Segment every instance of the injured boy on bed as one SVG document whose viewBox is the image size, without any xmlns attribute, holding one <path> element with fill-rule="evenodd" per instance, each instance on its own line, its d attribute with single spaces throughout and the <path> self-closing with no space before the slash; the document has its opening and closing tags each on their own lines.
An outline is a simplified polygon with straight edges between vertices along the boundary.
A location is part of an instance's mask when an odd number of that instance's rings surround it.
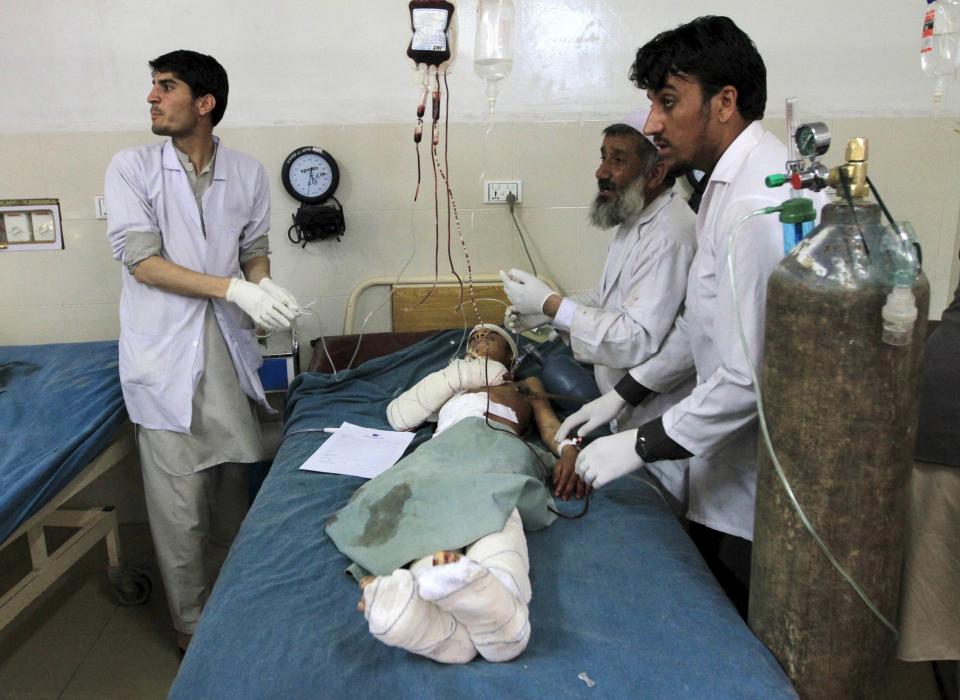
<svg viewBox="0 0 960 700">
<path fill-rule="evenodd" d="M 433 439 L 358 490 L 347 505 L 327 521 L 327 533 L 336 546 L 355 563 L 350 570 L 360 581 L 363 596 L 359 604 L 372 635 L 381 641 L 444 663 L 468 663 L 478 653 L 490 662 L 510 661 L 524 651 L 529 639 L 528 604 L 531 598 L 528 552 L 524 532 L 548 526 L 555 518 L 546 481 L 552 467 L 555 496 L 581 498 L 588 489 L 573 471 L 577 449 L 569 443 L 557 445 L 554 436 L 559 425 L 539 378 L 513 382 L 508 369 L 518 350 L 510 335 L 497 325 L 483 324 L 472 329 L 465 357 L 428 376 L 393 400 L 386 410 L 393 429 L 412 430 L 434 416 L 438 423 Z M 544 444 L 561 458 L 554 464 L 553 457 L 522 440 L 532 419 Z"/>
</svg>

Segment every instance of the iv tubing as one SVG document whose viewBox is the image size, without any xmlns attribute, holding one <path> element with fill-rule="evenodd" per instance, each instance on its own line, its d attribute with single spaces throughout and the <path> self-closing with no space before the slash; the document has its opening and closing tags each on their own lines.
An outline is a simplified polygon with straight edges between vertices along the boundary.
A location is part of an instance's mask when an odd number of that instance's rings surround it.
<svg viewBox="0 0 960 700">
<path fill-rule="evenodd" d="M 899 636 L 898 630 L 879 610 L 866 593 L 837 560 L 831 551 L 818 534 L 800 505 L 784 473 L 774 449 L 766 422 L 760 385 L 750 356 L 739 306 L 739 298 L 737 293 L 734 258 L 736 238 L 741 231 L 742 224 L 753 217 L 779 212 L 779 207 L 768 207 L 753 211 L 737 221 L 731 234 L 727 257 L 727 265 L 730 278 L 737 321 L 739 338 L 750 370 L 756 397 L 759 423 L 766 447 L 769 453 L 777 475 L 784 488 L 790 503 L 805 528 L 831 564 L 864 602 L 870 610 L 895 636 Z"/>
</svg>

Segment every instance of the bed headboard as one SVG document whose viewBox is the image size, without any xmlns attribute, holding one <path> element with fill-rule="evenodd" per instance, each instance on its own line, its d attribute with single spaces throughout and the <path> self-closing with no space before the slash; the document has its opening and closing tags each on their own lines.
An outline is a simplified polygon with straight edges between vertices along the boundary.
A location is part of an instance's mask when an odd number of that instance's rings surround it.
<svg viewBox="0 0 960 700">
<path fill-rule="evenodd" d="M 362 281 L 353 290 L 347 303 L 343 334 L 356 333 L 354 317 L 360 295 L 369 288 L 385 286 L 391 288 L 392 331 L 397 332 L 411 332 L 463 328 L 465 324 L 471 326 L 476 324 L 472 298 L 476 298 L 481 318 L 485 322 L 502 324 L 506 305 L 510 303 L 503 290 L 502 283 L 498 274 L 477 274 L 472 277 L 473 293 L 472 297 L 465 277 L 462 290 L 457 278 L 452 275 L 441 275 L 435 282 L 434 275 L 398 278 L 392 277 L 377 277 Z M 545 279 L 547 283 L 556 288 L 551 280 Z"/>
</svg>

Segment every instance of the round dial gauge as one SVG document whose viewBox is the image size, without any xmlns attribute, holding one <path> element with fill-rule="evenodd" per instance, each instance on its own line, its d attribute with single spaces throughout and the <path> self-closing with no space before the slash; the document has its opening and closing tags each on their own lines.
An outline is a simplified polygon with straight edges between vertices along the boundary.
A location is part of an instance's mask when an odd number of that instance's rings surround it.
<svg viewBox="0 0 960 700">
<path fill-rule="evenodd" d="M 333 194 L 339 184 L 339 169 L 335 159 L 328 153 L 311 145 L 294 150 L 285 160 L 281 173 L 284 186 L 290 195 L 303 203 L 312 204 L 323 202 Z"/>
<path fill-rule="evenodd" d="M 797 128 L 795 137 L 795 141 L 800 154 L 807 157 L 824 155 L 828 151 L 831 141 L 830 132 L 825 124 L 821 122 L 813 122 L 815 123 L 804 124 Z"/>
</svg>

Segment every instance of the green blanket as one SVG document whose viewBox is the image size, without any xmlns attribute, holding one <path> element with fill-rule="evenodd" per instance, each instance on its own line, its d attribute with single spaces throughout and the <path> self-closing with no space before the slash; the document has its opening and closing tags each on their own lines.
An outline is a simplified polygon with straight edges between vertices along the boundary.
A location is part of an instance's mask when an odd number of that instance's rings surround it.
<svg viewBox="0 0 960 700">
<path fill-rule="evenodd" d="M 547 526 L 557 517 L 547 508 L 553 501 L 545 483 L 545 465 L 552 469 L 554 458 L 540 449 L 535 453 L 517 437 L 502 430 L 491 429 L 482 418 L 467 418 L 420 446 L 416 451 L 358 489 L 347 505 L 328 520 L 325 530 L 338 549 L 357 564 L 350 569 L 354 575 L 363 575 L 361 569 L 376 575 L 386 575 L 414 560 L 439 550 L 453 550 L 462 548 L 488 534 L 502 530 L 510 513 L 517 507 L 527 530 L 536 530 Z"/>
</svg>

